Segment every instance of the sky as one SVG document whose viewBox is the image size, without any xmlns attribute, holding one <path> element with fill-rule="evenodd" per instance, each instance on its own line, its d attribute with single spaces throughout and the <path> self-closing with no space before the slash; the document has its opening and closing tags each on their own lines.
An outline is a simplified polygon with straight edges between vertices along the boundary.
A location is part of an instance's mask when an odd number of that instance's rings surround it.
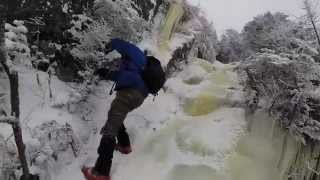
<svg viewBox="0 0 320 180">
<path fill-rule="evenodd" d="M 199 5 L 204 11 L 209 20 L 213 22 L 216 29 L 219 35 L 223 33 L 225 29 L 232 28 L 241 31 L 244 25 L 248 22 L 253 19 L 253 17 L 259 14 L 262 14 L 268 11 L 275 12 L 280 11 L 285 13 L 295 18 L 303 14 L 302 4 L 302 0 L 186 0 L 195 5 Z"/>
</svg>

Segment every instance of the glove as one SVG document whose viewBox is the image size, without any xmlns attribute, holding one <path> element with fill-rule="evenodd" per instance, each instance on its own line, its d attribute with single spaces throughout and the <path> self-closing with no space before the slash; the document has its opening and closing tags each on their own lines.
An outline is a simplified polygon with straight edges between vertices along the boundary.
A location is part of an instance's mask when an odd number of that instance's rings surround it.
<svg viewBox="0 0 320 180">
<path fill-rule="evenodd" d="M 94 73 L 95 77 L 96 76 L 98 75 L 101 79 L 106 80 L 108 80 L 110 75 L 110 70 L 105 68 L 103 68 L 96 70 Z"/>
</svg>

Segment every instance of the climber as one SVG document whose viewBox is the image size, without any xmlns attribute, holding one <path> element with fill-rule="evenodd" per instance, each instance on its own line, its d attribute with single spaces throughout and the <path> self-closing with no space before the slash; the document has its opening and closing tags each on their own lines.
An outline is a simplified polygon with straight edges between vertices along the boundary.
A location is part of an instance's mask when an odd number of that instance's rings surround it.
<svg viewBox="0 0 320 180">
<path fill-rule="evenodd" d="M 129 136 L 123 123 L 128 113 L 142 105 L 147 96 L 150 94 L 156 95 L 157 93 L 162 87 L 165 82 L 165 76 L 159 60 L 151 56 L 147 56 L 136 46 L 128 42 L 118 39 L 113 39 L 110 43 L 106 43 L 105 48 L 106 54 L 114 50 L 115 50 L 121 54 L 122 62 L 119 71 L 110 71 L 109 69 L 103 68 L 96 70 L 94 74 L 97 75 L 103 80 L 110 80 L 115 81 L 115 90 L 117 91 L 116 96 L 111 105 L 111 107 L 108 113 L 108 118 L 106 123 L 102 129 L 101 132 L 102 137 L 98 149 L 98 157 L 94 167 L 83 167 L 82 172 L 87 180 L 111 180 L 110 173 L 114 149 L 123 154 L 128 154 L 132 152 Z"/>
</svg>

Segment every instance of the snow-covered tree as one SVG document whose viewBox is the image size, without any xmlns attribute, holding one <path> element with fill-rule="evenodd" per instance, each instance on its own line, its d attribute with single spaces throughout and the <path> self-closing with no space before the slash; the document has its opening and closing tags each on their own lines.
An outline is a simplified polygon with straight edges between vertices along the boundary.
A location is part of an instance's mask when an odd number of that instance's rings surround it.
<svg viewBox="0 0 320 180">
<path fill-rule="evenodd" d="M 102 19 L 94 20 L 86 16 L 82 15 L 75 15 L 72 22 L 73 26 L 72 27 L 69 31 L 74 37 L 78 42 L 78 44 L 74 50 L 73 54 L 81 59 L 87 59 L 91 57 L 89 56 L 96 56 L 96 53 L 98 53 L 98 50 L 103 51 L 104 45 L 104 43 L 108 43 L 110 41 L 112 28 L 107 23 L 104 19 Z"/>
<path fill-rule="evenodd" d="M 18 61 L 18 63 L 23 63 L 27 64 L 26 60 L 25 59 L 30 56 L 30 50 L 28 46 L 28 43 L 26 35 L 28 33 L 28 29 L 24 26 L 24 22 L 22 21 L 15 20 L 12 25 L 8 23 L 5 24 L 5 31 L 6 29 L 5 36 L 5 42 L 8 53 L 9 56 L 12 61 Z"/>
<path fill-rule="evenodd" d="M 141 40 L 143 33 L 148 27 L 147 21 L 140 17 L 138 13 L 135 11 L 130 2 L 126 1 L 113 1 L 109 0 L 105 1 L 101 0 L 95 3 L 94 10 L 94 15 L 99 19 L 103 19 L 105 23 L 112 27 L 111 36 L 121 38 L 128 41 L 137 42 Z"/>
<path fill-rule="evenodd" d="M 280 13 L 270 14 L 272 13 L 266 13 L 266 14 L 255 17 L 253 21 L 247 23 L 243 30 L 242 34 L 244 46 L 244 48 L 249 49 L 249 54 L 253 54 L 257 52 L 260 52 L 264 49 L 269 49 L 274 51 L 277 53 L 296 51 L 298 50 L 301 44 L 306 44 L 314 48 L 314 39 L 310 33 L 310 28 L 305 27 L 303 24 L 289 20 L 287 15 Z"/>
<path fill-rule="evenodd" d="M 218 41 L 217 34 L 213 26 L 213 23 L 208 22 L 208 20 L 207 19 L 203 17 L 199 17 L 200 20 L 202 24 L 202 29 L 201 27 L 199 35 L 196 36 L 196 40 L 194 46 L 197 47 L 198 50 L 197 55 L 196 57 L 200 58 L 205 59 L 212 62 L 215 61 L 217 45 Z"/>
<path fill-rule="evenodd" d="M 228 29 L 222 36 L 220 41 L 219 42 L 219 47 L 218 51 L 217 60 L 218 60 L 224 63 L 227 63 L 241 60 L 241 58 L 245 56 L 246 49 L 244 49 L 244 47 L 241 35 L 240 34 L 240 33 L 233 29 Z"/>
<path fill-rule="evenodd" d="M 312 26 L 316 39 L 317 37 L 318 47 L 320 50 L 320 38 L 317 26 L 318 21 L 319 23 L 320 18 L 318 13 L 316 9 L 316 4 L 310 0 L 304 0 L 303 4 L 305 5 L 303 7 L 306 12 L 307 20 Z"/>
<path fill-rule="evenodd" d="M 55 42 L 59 42 L 63 41 L 63 32 L 68 28 L 72 15 L 81 13 L 90 12 L 93 6 L 94 0 L 80 0 L 76 1 L 72 0 L 36 0 L 38 1 L 30 0 L 11 0 L 6 2 L 6 8 L 7 22 L 12 22 L 16 19 L 27 21 L 31 18 L 42 18 L 46 26 L 41 26 L 40 31 L 40 40 L 51 40 Z M 31 23 L 27 23 L 25 24 L 32 33 L 38 31 L 38 26 Z M 29 34 L 29 38 L 32 42 L 37 40 L 37 34 Z"/>
<path fill-rule="evenodd" d="M 290 46 L 290 38 L 288 41 L 288 33 L 290 33 L 290 28 L 294 25 L 293 22 L 288 19 L 288 16 L 282 13 L 278 13 L 272 14 L 269 11 L 268 13 L 255 17 L 254 20 L 246 24 L 242 32 L 244 44 L 254 52 L 259 52 L 260 50 L 265 48 L 275 50 L 281 50 L 281 48 L 285 48 Z"/>
<path fill-rule="evenodd" d="M 194 34 L 194 38 L 192 48 L 190 54 L 191 56 L 196 57 L 207 60 L 212 62 L 216 60 L 216 52 L 217 48 L 218 40 L 217 34 L 212 22 L 210 22 L 198 12 L 197 13 L 197 9 L 190 8 L 186 10 L 192 11 L 196 11 L 192 13 L 184 12 L 192 15 L 190 20 L 184 23 L 188 24 L 187 25 L 183 27 L 186 28 L 188 33 L 193 32 Z"/>
</svg>

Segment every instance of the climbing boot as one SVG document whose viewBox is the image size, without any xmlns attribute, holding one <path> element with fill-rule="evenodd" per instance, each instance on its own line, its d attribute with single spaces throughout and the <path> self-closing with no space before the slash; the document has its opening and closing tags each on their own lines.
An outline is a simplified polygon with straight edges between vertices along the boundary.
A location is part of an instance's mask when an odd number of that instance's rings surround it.
<svg viewBox="0 0 320 180">
<path fill-rule="evenodd" d="M 111 177 L 109 176 L 103 176 L 97 175 L 93 172 L 93 168 L 85 167 L 84 166 L 81 170 L 83 174 L 86 179 L 87 180 L 111 180 Z"/>
</svg>

